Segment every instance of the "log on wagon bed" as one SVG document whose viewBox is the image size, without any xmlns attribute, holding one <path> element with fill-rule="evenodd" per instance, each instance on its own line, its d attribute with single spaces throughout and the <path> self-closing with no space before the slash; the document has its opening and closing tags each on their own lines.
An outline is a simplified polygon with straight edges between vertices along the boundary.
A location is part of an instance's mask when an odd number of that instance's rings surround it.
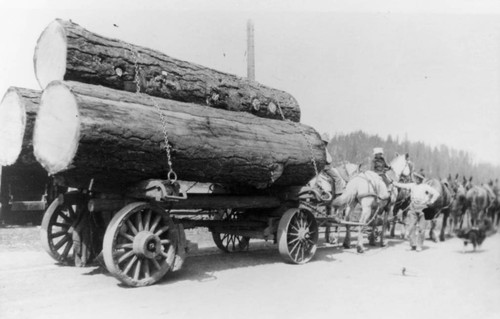
<svg viewBox="0 0 500 319">
<path fill-rule="evenodd" d="M 198 104 L 235 111 L 245 111 L 261 117 L 280 119 L 285 118 L 296 122 L 300 122 L 300 108 L 295 98 L 286 92 L 268 87 L 249 80 L 192 63 L 175 59 L 157 51 L 101 36 L 91 32 L 72 22 L 57 19 L 47 26 L 39 38 L 34 55 L 35 74 L 42 90 L 53 80 L 69 80 L 101 85 L 116 89 L 135 92 L 137 88 L 135 77 L 138 72 L 141 91 L 153 96 Z"/>
<path fill-rule="evenodd" d="M 46 205 L 46 195 L 51 198 L 50 189 L 50 180 L 48 174 L 36 160 L 33 153 L 32 137 L 35 119 L 39 107 L 41 92 L 30 89 L 15 87 L 9 87 L 0 103 L 0 167 L 1 171 L 0 178 L 0 201 L 2 205 L 2 220 L 8 223 L 24 223 L 28 222 L 39 223 L 41 219 L 40 212 L 44 210 Z"/>
<path fill-rule="evenodd" d="M 0 165 L 5 166 L 12 165 L 17 162 L 26 165 L 38 165 L 33 154 L 32 137 L 34 124 L 40 101 L 41 93 L 42 92 L 30 89 L 15 87 L 10 87 L 5 94 L 0 104 Z"/>
<path fill-rule="evenodd" d="M 222 110 L 194 104 L 162 99 L 75 82 L 54 81 L 44 91 L 34 131 L 34 150 L 36 158 L 50 174 L 55 174 L 63 180 L 66 186 L 86 187 L 92 178 L 97 191 L 123 190 L 130 185 L 151 178 L 167 179 L 169 173 L 166 156 L 163 129 L 167 132 L 172 151 L 173 168 L 180 180 L 229 184 L 262 189 L 272 186 L 305 185 L 315 174 L 313 159 L 319 171 L 325 164 L 325 150 L 319 134 L 312 128 L 299 123 L 261 118 L 247 113 Z"/>
</svg>

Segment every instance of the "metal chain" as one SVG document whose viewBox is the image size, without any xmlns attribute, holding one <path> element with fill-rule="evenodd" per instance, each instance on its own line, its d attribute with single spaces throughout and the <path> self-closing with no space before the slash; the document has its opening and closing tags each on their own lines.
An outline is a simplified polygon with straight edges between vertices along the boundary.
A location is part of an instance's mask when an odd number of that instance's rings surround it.
<svg viewBox="0 0 500 319">
<path fill-rule="evenodd" d="M 144 94 L 148 97 L 155 107 L 160 117 L 162 125 L 162 130 L 165 144 L 165 148 L 167 156 L 167 162 L 169 170 L 167 176 L 168 181 L 175 182 L 177 181 L 177 176 L 172 167 L 171 148 L 168 137 L 167 118 L 160 108 L 158 104 L 150 95 Z M 138 63 L 140 56 L 138 50 L 133 49 L 133 47 L 129 44 L 129 49 L 134 53 L 134 68 L 135 72 L 134 81 L 136 85 L 136 94 L 141 94 L 140 75 L 140 68 Z"/>
<path fill-rule="evenodd" d="M 285 118 L 283 111 L 279 102 L 277 102 L 277 105 L 280 113 L 284 121 L 288 121 L 289 122 L 294 126 L 298 128 L 301 134 L 304 138 L 306 140 L 311 157 L 311 161 L 313 165 L 315 173 L 315 177 L 319 175 L 319 173 L 314 155 L 313 148 L 311 143 L 307 137 L 306 133 L 305 135 L 305 130 L 299 125 L 297 123 Z"/>
</svg>

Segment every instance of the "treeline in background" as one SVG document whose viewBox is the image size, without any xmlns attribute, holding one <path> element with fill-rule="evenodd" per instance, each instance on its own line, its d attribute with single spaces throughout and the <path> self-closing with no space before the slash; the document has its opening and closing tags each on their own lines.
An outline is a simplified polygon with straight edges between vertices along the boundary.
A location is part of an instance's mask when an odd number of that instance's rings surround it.
<svg viewBox="0 0 500 319">
<path fill-rule="evenodd" d="M 373 152 L 373 147 L 383 147 L 385 157 L 388 163 L 395 157 L 396 152 L 400 154 L 408 153 L 417 170 L 423 169 L 427 177 L 440 178 L 444 178 L 451 174 L 454 178 L 457 173 L 461 176 L 466 176 L 468 178 L 473 176 L 473 183 L 485 183 L 500 177 L 500 166 L 495 166 L 488 163 L 476 163 L 472 155 L 467 152 L 450 148 L 445 145 L 441 145 L 437 147 L 432 147 L 421 142 L 411 142 L 406 138 L 400 140 L 389 135 L 386 140 L 376 135 L 369 135 L 361 131 L 357 131 L 349 134 L 337 134 L 329 139 L 328 149 L 333 159 L 333 164 L 337 165 L 345 161 L 363 165 L 362 170 L 370 169 Z"/>
</svg>

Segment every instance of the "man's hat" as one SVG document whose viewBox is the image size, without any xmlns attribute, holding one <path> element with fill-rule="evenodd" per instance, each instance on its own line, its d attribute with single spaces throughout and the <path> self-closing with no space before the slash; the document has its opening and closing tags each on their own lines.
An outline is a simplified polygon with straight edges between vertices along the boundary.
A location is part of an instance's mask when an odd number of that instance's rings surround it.
<svg viewBox="0 0 500 319">
<path fill-rule="evenodd" d="M 379 154 L 383 154 L 384 152 L 383 153 L 383 148 L 378 147 L 373 149 L 373 153 L 374 155 Z"/>
<path fill-rule="evenodd" d="M 321 135 L 321 140 L 325 143 L 323 144 L 328 144 L 329 142 L 329 138 L 327 134 L 325 133 Z"/>
<path fill-rule="evenodd" d="M 327 149 L 326 154 L 326 164 L 329 165 L 333 162 L 331 161 L 333 161 L 331 156 L 329 152 L 328 151 Z"/>
</svg>

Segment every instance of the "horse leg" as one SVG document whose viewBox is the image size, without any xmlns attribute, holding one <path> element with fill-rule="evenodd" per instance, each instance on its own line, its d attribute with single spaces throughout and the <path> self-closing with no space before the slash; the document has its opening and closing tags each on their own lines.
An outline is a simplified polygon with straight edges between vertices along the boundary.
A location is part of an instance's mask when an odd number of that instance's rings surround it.
<svg viewBox="0 0 500 319">
<path fill-rule="evenodd" d="M 431 225 L 429 233 L 429 239 L 433 241 L 433 242 L 437 242 L 436 234 L 435 230 L 437 225 L 437 220 L 435 219 L 433 219 L 429 222 L 431 222 Z"/>
<path fill-rule="evenodd" d="M 373 218 L 372 222 L 368 225 L 366 226 L 371 227 L 371 228 L 368 235 L 368 244 L 371 246 L 376 246 L 377 229 L 377 225 L 378 219 L 377 221 L 378 216 L 373 216 Z M 373 213 L 376 215 L 378 212 Z M 361 222 L 361 217 L 360 219 L 360 224 Z M 369 218 L 372 217 L 371 215 Z"/>
<path fill-rule="evenodd" d="M 394 220 L 390 222 L 390 232 L 389 236 L 390 238 L 394 238 L 395 236 L 395 229 L 396 225 L 394 224 L 396 223 Z"/>
<path fill-rule="evenodd" d="M 371 246 L 376 246 L 376 242 L 378 227 L 378 221 L 379 223 L 378 216 L 378 207 L 372 207 L 370 211 L 370 216 L 366 219 L 370 219 L 372 220 L 370 224 L 366 226 L 371 227 L 371 228 L 370 232 L 368 236 L 368 244 Z M 375 209 L 375 211 L 372 216 L 371 212 Z"/>
<path fill-rule="evenodd" d="M 470 209 L 468 209 L 465 205 L 464 207 L 461 215 L 460 226 L 459 224 L 459 229 L 462 229 L 464 226 L 464 221 L 466 221 L 467 222 L 469 227 L 470 227 L 470 217 L 471 219 L 470 213 Z"/>
<path fill-rule="evenodd" d="M 407 223 L 408 219 L 408 210 L 406 209 L 401 212 L 401 235 L 400 235 L 403 240 L 407 239 L 408 235 Z"/>
<path fill-rule="evenodd" d="M 448 232 L 448 236 L 452 236 L 453 235 L 457 225 L 457 217 L 455 212 L 451 212 L 451 210 L 449 215 L 448 222 L 449 227 Z"/>
<path fill-rule="evenodd" d="M 469 227 L 471 227 L 471 228 L 475 226 L 476 222 L 476 213 L 475 209 L 471 208 L 469 212 L 470 216 L 469 217 Z"/>
<path fill-rule="evenodd" d="M 442 224 L 439 238 L 440 240 L 441 241 L 445 241 L 445 230 L 447 226 L 449 214 L 449 209 L 446 209 L 443 211 Z"/>
<path fill-rule="evenodd" d="M 332 243 L 331 240 L 331 228 L 328 224 L 325 228 L 325 239 L 326 243 Z M 327 217 L 331 216 L 332 214 L 332 209 L 331 202 L 326 205 L 326 213 Z"/>
<path fill-rule="evenodd" d="M 497 207 L 497 208 L 494 214 L 493 226 L 498 227 L 500 214 L 500 210 L 498 206 Z"/>
<path fill-rule="evenodd" d="M 343 245 L 344 248 L 349 249 L 351 245 L 351 241 L 350 228 L 348 225 L 344 225 L 346 226 L 346 232 L 344 240 Z M 353 209 L 352 205 L 351 205 L 346 208 L 345 216 L 345 220 L 347 221 L 350 221 L 350 214 Z"/>
<path fill-rule="evenodd" d="M 397 216 L 399 212 L 395 212 L 393 209 L 393 215 L 392 213 L 393 218 L 392 222 L 390 224 L 390 238 L 394 238 L 395 236 L 395 232 L 396 224 L 398 219 Z"/>
<path fill-rule="evenodd" d="M 363 224 L 367 221 L 371 214 L 373 198 L 366 197 L 361 200 L 362 210 L 361 216 L 359 222 L 361 224 Z M 364 226 L 360 225 L 359 227 L 358 225 L 358 232 L 357 251 L 358 253 L 362 253 L 365 251 L 363 243 L 363 232 Z"/>
<path fill-rule="evenodd" d="M 388 222 L 388 217 L 392 212 L 393 208 L 392 206 L 387 209 L 388 210 L 384 209 L 383 214 L 383 221 L 382 228 L 379 241 L 380 247 L 384 247 L 386 246 L 385 237 L 386 230 L 386 226 Z"/>
<path fill-rule="evenodd" d="M 376 246 L 376 239 L 377 235 L 376 232 L 377 226 L 373 225 L 371 225 L 371 228 L 370 232 L 368 236 L 368 244 L 371 246 Z M 368 225 L 369 226 L 370 228 L 370 225 Z"/>
</svg>

